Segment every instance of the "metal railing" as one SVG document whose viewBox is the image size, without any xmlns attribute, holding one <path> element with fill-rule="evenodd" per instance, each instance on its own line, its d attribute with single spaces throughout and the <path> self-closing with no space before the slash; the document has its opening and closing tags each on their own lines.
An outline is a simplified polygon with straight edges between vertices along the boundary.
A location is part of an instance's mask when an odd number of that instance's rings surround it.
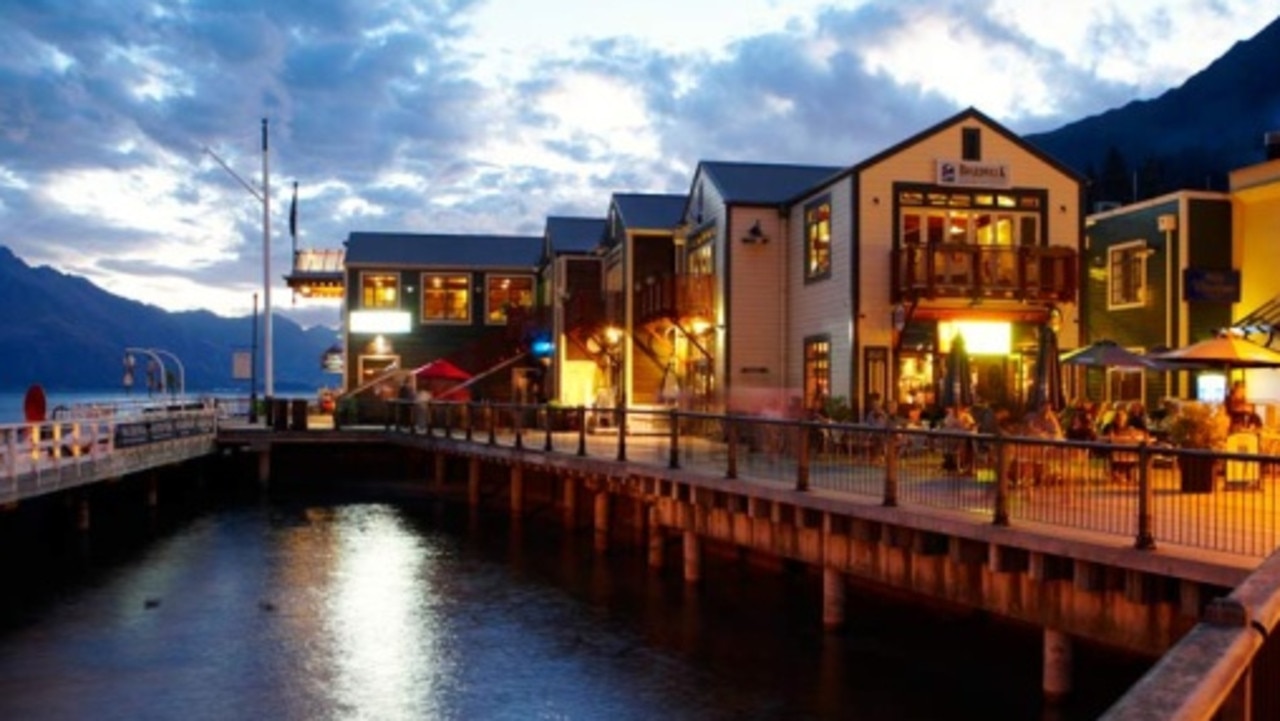
<svg viewBox="0 0 1280 721">
<path fill-rule="evenodd" d="M 1022 436 L 977 434 L 667 410 L 516 405 L 512 404 L 388 401 L 386 428 L 525 449 L 695 469 L 720 476 L 789 487 L 799 491 L 818 489 L 863 496 L 887 505 L 923 507 L 963 512 L 993 524 L 1034 523 L 1128 538 L 1141 551 L 1169 545 L 1262 559 L 1280 545 L 1280 456 L 1187 450 L 1158 446 L 1048 440 Z"/>
</svg>

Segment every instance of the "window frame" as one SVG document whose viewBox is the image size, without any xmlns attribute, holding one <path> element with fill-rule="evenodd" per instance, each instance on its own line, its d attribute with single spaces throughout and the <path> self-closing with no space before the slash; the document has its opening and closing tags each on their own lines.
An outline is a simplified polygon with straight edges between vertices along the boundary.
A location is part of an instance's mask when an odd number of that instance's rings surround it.
<svg viewBox="0 0 1280 721">
<path fill-rule="evenodd" d="M 399 310 L 401 306 L 401 278 L 399 273 L 392 271 L 360 271 L 359 276 L 359 310 Z M 372 289 L 367 283 L 377 277 L 384 277 L 393 281 L 392 297 L 390 301 L 379 302 L 376 297 L 371 297 L 374 302 L 370 302 L 371 298 L 369 294 Z"/>
<path fill-rule="evenodd" d="M 832 397 L 832 356 L 831 337 L 828 333 L 803 337 L 802 344 L 802 385 L 804 395 L 801 402 L 806 410 L 821 410 L 826 401 Z"/>
<path fill-rule="evenodd" d="M 484 317 L 486 325 L 505 325 L 508 321 L 506 306 L 510 305 L 509 299 L 498 311 L 502 317 L 494 319 L 495 310 L 492 305 L 495 296 L 493 285 L 494 281 L 509 280 L 528 281 L 529 285 L 528 291 L 529 303 L 521 306 L 530 309 L 536 306 L 536 299 L 537 283 L 533 275 L 513 273 L 486 273 L 484 277 Z"/>
<path fill-rule="evenodd" d="M 817 198 L 803 206 L 803 215 L 804 279 L 806 284 L 827 279 L 832 276 L 833 264 L 833 245 L 832 221 L 833 209 L 830 194 Z M 825 241 L 825 262 L 819 267 L 814 268 L 818 242 Z M 825 208 L 825 216 L 820 212 Z M 820 237 L 825 230 L 825 238 Z"/>
<path fill-rule="evenodd" d="M 420 303 L 420 321 L 422 325 L 464 325 L 472 323 L 473 303 L 472 274 L 468 272 L 423 272 L 420 277 L 421 294 Z M 430 283 L 432 278 L 440 278 L 446 281 L 460 278 L 464 279 L 464 283 L 466 318 L 451 318 L 447 316 L 447 309 L 445 317 L 432 317 L 428 315 L 427 308 L 428 298 L 435 292 Z M 447 294 L 450 290 L 447 286 L 441 290 Z M 448 308 L 447 301 L 444 307 Z"/>
<path fill-rule="evenodd" d="M 1148 258 L 1146 242 L 1140 239 L 1110 245 L 1106 252 L 1107 284 L 1106 293 L 1108 310 L 1120 310 L 1142 308 L 1146 307 L 1148 283 Z M 1126 285 L 1132 285 L 1131 294 L 1125 294 Z M 1136 266 L 1135 268 L 1124 268 L 1126 263 Z M 1116 278 L 1119 269 L 1122 280 Z M 1130 272 L 1136 277 L 1127 277 Z"/>
</svg>

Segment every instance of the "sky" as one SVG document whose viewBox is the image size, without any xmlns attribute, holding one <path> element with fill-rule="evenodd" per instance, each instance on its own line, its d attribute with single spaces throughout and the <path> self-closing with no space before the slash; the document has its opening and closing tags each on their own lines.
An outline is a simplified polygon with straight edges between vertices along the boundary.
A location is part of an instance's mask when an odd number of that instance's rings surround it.
<svg viewBox="0 0 1280 721">
<path fill-rule="evenodd" d="M 337 303 L 294 299 L 284 284 L 293 249 L 339 249 L 351 231 L 541 235 L 548 215 L 603 217 L 614 192 L 686 193 L 699 160 L 851 165 L 971 105 L 1020 134 L 1041 132 L 1172 89 L 1278 17 L 1272 3 L 1253 0 L 579 0 L 6 0 L 0 18 L 0 242 L 26 263 L 84 277 L 110 292 L 171 310 L 205 309 L 224 316 L 247 316 L 264 287 L 262 121 L 269 122 L 270 277 L 273 310 L 306 326 L 339 324 Z M 288 216 L 295 181 L 298 185 L 298 236 L 290 238 Z"/>
</svg>

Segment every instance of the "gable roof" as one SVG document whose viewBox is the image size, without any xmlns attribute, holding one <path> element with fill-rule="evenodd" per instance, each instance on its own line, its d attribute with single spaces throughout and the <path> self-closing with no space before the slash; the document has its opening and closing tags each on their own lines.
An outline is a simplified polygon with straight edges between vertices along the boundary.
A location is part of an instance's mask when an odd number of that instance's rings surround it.
<svg viewBox="0 0 1280 721">
<path fill-rule="evenodd" d="M 552 253 L 586 253 L 595 249 L 603 240 L 607 222 L 602 218 L 569 217 L 563 216 L 547 216 L 546 235 L 550 242 Z"/>
<path fill-rule="evenodd" d="M 673 230 L 682 218 L 686 199 L 686 195 L 658 194 L 632 194 L 614 193 L 612 203 L 623 226 L 631 230 Z"/>
<path fill-rule="evenodd" d="M 464 235 L 456 234 L 419 234 L 376 232 L 351 232 L 346 242 L 345 262 L 347 266 L 362 266 L 488 268 L 537 267 L 540 258 L 543 238 L 535 236 Z"/>
<path fill-rule="evenodd" d="M 701 161 L 698 168 L 716 187 L 726 204 L 749 204 L 768 205 L 779 204 L 837 174 L 844 170 L 844 166 L 816 166 L 718 161 Z"/>
<path fill-rule="evenodd" d="M 968 120 L 975 120 L 989 127 L 1011 142 L 1064 175 L 1082 183 L 1087 180 L 1083 175 L 1011 131 L 1007 128 L 975 108 L 970 107 L 897 143 L 849 167 L 844 171 L 827 179 L 822 184 L 827 185 L 847 176 L 856 174 L 920 142 L 930 136 L 937 134 L 950 127 Z M 806 194 L 809 188 L 789 198 L 788 202 L 797 202 Z"/>
</svg>

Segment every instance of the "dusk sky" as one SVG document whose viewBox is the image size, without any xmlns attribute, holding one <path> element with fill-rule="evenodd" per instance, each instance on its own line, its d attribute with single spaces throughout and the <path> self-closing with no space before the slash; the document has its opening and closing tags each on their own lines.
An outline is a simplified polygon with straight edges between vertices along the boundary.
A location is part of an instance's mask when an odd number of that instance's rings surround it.
<svg viewBox="0 0 1280 721">
<path fill-rule="evenodd" d="M 336 304 L 293 302 L 281 279 L 290 266 L 288 215 L 293 181 L 299 182 L 299 248 L 339 248 L 351 231 L 541 234 L 547 215 L 603 216 L 613 192 L 685 193 L 699 159 L 850 165 L 971 105 L 1022 134 L 1044 131 L 1175 87 L 1276 18 L 1274 4 L 1252 0 L 940 0 L 840 2 L 817 0 L 344 0 L 277 1 L 5 0 L 0 27 L 0 242 L 26 262 L 85 277 L 111 292 L 173 310 L 204 308 L 222 315 L 247 315 L 262 284 L 262 205 L 203 149 L 208 147 L 253 186 L 261 186 L 260 121 L 270 120 L 273 308 L 305 324 L 337 325 Z"/>
</svg>

